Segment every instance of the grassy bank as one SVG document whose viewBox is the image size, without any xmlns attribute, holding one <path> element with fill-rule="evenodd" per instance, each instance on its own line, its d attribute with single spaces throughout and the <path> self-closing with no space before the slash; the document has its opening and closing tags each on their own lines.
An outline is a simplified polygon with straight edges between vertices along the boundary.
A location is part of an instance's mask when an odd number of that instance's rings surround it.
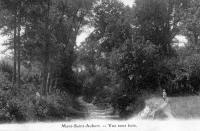
<svg viewBox="0 0 200 131">
<path fill-rule="evenodd" d="M 184 97 L 171 97 L 169 103 L 171 107 L 172 113 L 176 118 L 188 118 L 186 119 L 191 118 L 189 119 L 196 118 L 200 118 L 200 96 L 186 96 Z"/>
</svg>

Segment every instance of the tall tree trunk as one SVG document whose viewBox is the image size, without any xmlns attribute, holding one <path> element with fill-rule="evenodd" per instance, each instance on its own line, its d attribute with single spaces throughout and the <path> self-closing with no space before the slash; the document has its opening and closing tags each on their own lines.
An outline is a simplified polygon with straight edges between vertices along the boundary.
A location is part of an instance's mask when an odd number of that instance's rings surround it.
<svg viewBox="0 0 200 131">
<path fill-rule="evenodd" d="M 57 89 L 57 85 L 58 79 L 56 76 L 55 83 L 53 89 L 56 90 Z"/>
<path fill-rule="evenodd" d="M 46 13 L 46 17 L 45 20 L 46 18 L 45 25 L 45 36 L 46 34 L 45 39 L 46 39 L 45 41 L 44 54 L 44 58 L 43 73 L 43 85 L 42 83 L 43 87 L 42 85 L 43 91 L 43 95 L 47 95 L 47 78 L 48 72 L 49 68 L 48 70 L 49 56 L 49 38 L 50 40 L 49 36 L 49 32 L 50 34 L 48 27 L 49 29 L 49 20 L 50 4 L 50 0 L 48 0 L 47 7 L 48 5 Z"/>
<path fill-rule="evenodd" d="M 17 49 L 16 45 L 17 31 L 17 17 L 16 19 L 17 15 L 18 14 L 15 14 L 14 27 L 14 35 L 13 33 L 14 37 L 14 61 L 13 65 L 14 63 L 13 68 L 13 79 L 12 77 L 13 80 L 12 81 L 13 87 L 16 82 L 16 70 L 17 62 L 16 64 L 17 58 L 17 51 L 16 47 Z"/>
<path fill-rule="evenodd" d="M 49 90 L 49 85 L 50 87 L 49 83 L 50 77 L 50 73 L 48 71 L 47 76 L 47 80 L 46 84 L 47 82 L 46 87 L 46 93 L 48 96 Z"/>
<path fill-rule="evenodd" d="M 51 75 L 49 82 L 50 80 L 49 84 L 49 88 L 48 92 L 51 93 L 53 85 L 53 77 Z"/>
<path fill-rule="evenodd" d="M 42 88 L 42 94 L 45 95 L 46 95 L 47 79 L 48 69 L 47 70 L 48 66 L 48 59 L 46 55 L 46 54 L 45 52 L 44 60 L 43 71 L 43 75 Z"/>
<path fill-rule="evenodd" d="M 19 89 L 21 84 L 21 82 L 20 84 L 21 76 L 21 72 L 20 74 L 21 70 L 20 68 L 21 66 L 21 35 L 20 37 L 21 33 L 20 35 L 21 29 L 21 18 L 19 15 L 18 22 L 18 48 L 17 46 L 18 50 L 17 58 L 18 56 L 17 60 L 18 66 L 18 70 L 17 85 Z"/>
<path fill-rule="evenodd" d="M 197 33 L 194 33 L 194 43 L 196 47 L 198 44 L 198 37 Z"/>
</svg>

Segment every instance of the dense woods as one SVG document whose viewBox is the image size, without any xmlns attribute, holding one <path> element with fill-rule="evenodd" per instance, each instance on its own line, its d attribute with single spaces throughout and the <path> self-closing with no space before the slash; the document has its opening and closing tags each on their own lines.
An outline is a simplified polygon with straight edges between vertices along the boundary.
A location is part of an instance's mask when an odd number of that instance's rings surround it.
<svg viewBox="0 0 200 131">
<path fill-rule="evenodd" d="M 90 102 L 102 108 L 110 106 L 114 109 L 113 113 L 118 112 L 121 118 L 130 113 L 136 113 L 143 108 L 145 99 L 151 94 L 161 94 L 164 88 L 169 96 L 195 95 L 199 93 L 200 79 L 200 56 L 199 52 L 200 4 L 200 0 L 135 0 L 132 7 L 126 6 L 121 2 L 117 0 L 0 0 L 0 27 L 3 35 L 9 38 L 4 44 L 12 54 L 12 58 L 6 57 L 0 61 L 0 121 L 4 122 L 17 121 L 58 120 L 68 117 L 72 118 L 83 117 L 85 108 L 79 103 L 78 99 L 81 95 L 85 101 Z M 78 46 L 76 40 L 79 35 L 84 32 L 85 27 L 94 29 L 85 40 Z M 187 43 L 183 46 L 177 45 L 177 35 L 187 39 Z M 128 111 L 126 107 L 130 107 Z"/>
</svg>

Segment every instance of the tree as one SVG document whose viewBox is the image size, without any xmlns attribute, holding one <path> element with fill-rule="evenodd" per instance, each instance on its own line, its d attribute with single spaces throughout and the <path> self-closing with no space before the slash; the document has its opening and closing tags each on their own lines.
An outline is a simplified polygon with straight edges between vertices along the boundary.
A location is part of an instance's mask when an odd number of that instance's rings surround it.
<svg viewBox="0 0 200 131">
<path fill-rule="evenodd" d="M 200 21 L 199 23 L 200 17 L 200 4 L 198 0 L 194 0 L 190 1 L 190 3 L 189 7 L 185 13 L 184 18 L 181 22 L 182 24 L 182 28 L 181 28 L 183 32 L 183 35 L 186 35 L 191 42 L 196 46 L 197 46 L 199 42 L 200 28 Z"/>
<path fill-rule="evenodd" d="M 130 8 L 129 7 L 125 7 L 121 2 L 113 0 L 102 0 L 101 3 L 94 8 L 94 19 L 93 24 L 95 29 L 94 30 L 92 34 L 94 38 L 98 41 L 99 47 L 100 47 L 102 52 L 111 52 L 113 48 L 117 48 L 122 45 L 125 40 L 129 38 L 131 38 L 131 34 L 130 17 L 128 13 L 130 10 Z"/>
<path fill-rule="evenodd" d="M 69 24 L 67 27 L 67 32 L 64 30 L 63 29 L 59 30 L 57 30 L 63 32 L 64 36 L 66 35 L 68 37 L 66 37 L 59 42 L 63 43 L 64 48 L 63 49 L 61 52 L 61 59 L 60 57 L 61 65 L 62 65 L 59 72 L 60 79 L 59 83 L 61 87 L 65 87 L 64 90 L 70 90 L 74 93 L 77 92 L 77 95 L 80 90 L 78 85 L 74 84 L 77 83 L 73 73 L 72 68 L 74 62 L 76 58 L 74 51 L 75 46 L 76 42 L 76 38 L 78 34 L 79 34 L 81 30 L 80 30 L 84 25 L 88 24 L 88 22 L 87 18 L 90 18 L 91 12 L 92 7 L 95 1 L 86 0 L 82 1 L 80 0 L 76 0 L 78 1 L 69 1 L 69 3 L 61 3 L 61 5 L 63 4 L 65 8 L 65 10 L 62 10 L 65 17 L 66 15 L 68 19 L 63 19 L 63 21 L 59 22 L 59 25 L 63 25 L 65 21 L 68 25 Z M 70 7 L 69 5 L 71 4 L 72 6 Z M 60 17 L 63 18 L 63 16 Z M 59 26 L 62 27 L 64 26 Z"/>
<path fill-rule="evenodd" d="M 179 26 L 180 22 L 182 19 L 184 14 L 184 10 L 187 8 L 189 0 L 179 0 L 181 1 L 173 0 L 136 0 L 135 3 L 136 3 L 136 7 L 137 27 L 139 28 L 139 32 L 141 36 L 143 36 L 145 40 L 150 40 L 151 42 L 159 47 L 161 51 L 160 50 L 161 55 L 169 55 L 172 53 L 172 49 L 171 44 L 173 39 L 179 32 Z"/>
<path fill-rule="evenodd" d="M 5 2 L 7 1 L 0 1 L 1 7 L 1 28 L 5 29 L 5 27 L 11 27 L 11 30 L 15 30 L 13 32 L 13 37 L 14 41 L 13 39 L 14 56 L 13 71 L 12 81 L 13 85 L 15 84 L 16 80 L 16 67 L 17 53 L 16 44 L 17 40 L 15 39 L 17 39 L 16 35 L 17 31 L 17 14 L 16 7 L 13 6 L 13 2 L 12 4 L 10 0 L 8 3 Z M 7 32 L 8 31 L 4 30 L 3 34 L 6 34 Z M 11 7 L 8 7 L 7 3 L 8 5 L 9 3 Z M 7 17 L 4 16 L 7 15 Z M 10 22 L 14 21 L 13 22 L 13 23 Z M 13 18 L 12 16 L 13 14 Z"/>
<path fill-rule="evenodd" d="M 25 42 L 23 49 L 24 59 L 29 60 L 32 62 L 37 61 L 41 64 L 42 76 L 43 78 L 42 83 L 42 91 L 45 96 L 49 91 L 51 86 L 53 85 L 49 83 L 59 83 L 55 86 L 59 86 L 62 89 L 68 90 L 68 88 L 73 85 L 68 85 L 75 83 L 73 79 L 73 75 L 72 66 L 75 59 L 74 50 L 76 38 L 80 31 L 81 27 L 87 23 L 86 17 L 88 17 L 94 1 L 86 0 L 78 0 L 74 1 L 68 0 L 49 0 L 45 1 L 37 1 L 30 3 L 29 8 L 27 8 L 26 15 L 27 16 L 26 21 L 24 34 Z"/>
<path fill-rule="evenodd" d="M 18 88 L 20 88 L 21 82 L 20 83 L 21 79 L 20 80 L 21 76 L 20 73 L 21 75 L 21 12 L 19 12 L 18 15 L 18 24 L 17 22 L 18 26 L 17 28 L 18 28 L 17 34 L 18 40 L 17 44 L 18 42 L 17 47 L 17 61 L 18 67 L 17 70 L 18 68 L 18 73 L 17 82 Z"/>
<path fill-rule="evenodd" d="M 21 62 L 20 64 L 21 59 L 20 58 L 21 54 L 20 49 L 21 51 L 21 29 L 22 23 L 21 21 L 23 17 L 24 19 L 24 9 L 27 3 L 27 1 L 16 1 L 10 0 L 6 1 L 4 0 L 0 0 L 1 8 L 4 11 L 2 12 L 6 12 L 9 14 L 5 14 L 3 13 L 1 18 L 2 24 L 1 26 L 4 30 L 4 34 L 7 35 L 13 31 L 13 46 L 12 43 L 10 47 L 14 49 L 14 58 L 13 75 L 13 84 L 15 84 L 16 80 L 17 80 L 17 84 L 19 88 L 20 86 L 20 70 Z M 17 74 L 19 75 L 16 76 L 16 74 Z M 8 44 L 10 44 L 9 42 Z M 18 63 L 18 67 L 17 65 Z M 17 70 L 18 68 L 18 72 Z M 16 78 L 17 76 L 17 79 Z"/>
</svg>

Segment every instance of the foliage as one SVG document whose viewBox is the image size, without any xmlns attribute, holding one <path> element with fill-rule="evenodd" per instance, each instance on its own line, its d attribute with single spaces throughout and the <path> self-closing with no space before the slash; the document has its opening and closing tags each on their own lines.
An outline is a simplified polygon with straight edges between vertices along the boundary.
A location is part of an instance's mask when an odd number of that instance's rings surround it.
<svg viewBox="0 0 200 131">
<path fill-rule="evenodd" d="M 184 54 L 179 54 L 179 55 L 176 59 L 175 57 L 164 61 L 160 64 L 160 73 L 159 71 L 160 79 L 159 77 L 161 87 L 167 89 L 168 95 L 183 95 L 196 94 L 199 90 L 199 65 L 198 63 L 199 59 L 199 55 L 195 53 L 192 53 L 188 55 L 187 52 Z M 179 56 L 181 55 L 186 55 L 184 56 Z M 187 48 L 184 50 L 188 50 Z"/>
<path fill-rule="evenodd" d="M 199 39 L 199 0 L 135 0 L 135 4 L 131 7 L 126 6 L 118 0 L 46 0 L 42 1 L 38 0 L 0 0 L 0 27 L 3 35 L 10 35 L 9 40 L 3 45 L 7 45 L 8 49 L 14 50 L 13 65 L 6 61 L 0 61 L 0 121 L 54 120 L 63 119 L 67 116 L 69 117 L 82 116 L 82 108 L 75 98 L 83 94 L 85 100 L 101 107 L 111 106 L 122 116 L 128 112 L 136 112 L 144 106 L 144 92 L 155 92 L 163 89 L 167 90 L 168 95 L 177 95 L 194 94 L 199 92 L 200 84 L 200 61 L 198 41 Z M 94 28 L 92 32 L 86 40 L 77 48 L 76 41 L 77 37 L 85 26 Z M 173 48 L 174 39 L 177 34 L 185 34 L 189 40 L 187 47 L 177 48 Z M 15 85 L 16 77 L 18 86 Z"/>
<path fill-rule="evenodd" d="M 104 97 L 98 94 L 104 94 L 101 92 L 105 92 L 104 89 L 104 87 L 108 85 L 110 80 L 109 75 L 108 77 L 108 72 L 105 72 L 108 70 L 98 70 L 100 71 L 96 71 L 94 75 L 93 73 L 92 75 L 86 72 L 82 72 L 82 75 L 79 76 L 79 79 L 82 79 L 82 82 L 81 82 L 83 86 L 82 90 L 82 94 L 85 96 L 85 100 L 91 102 L 94 97 L 97 96 L 102 97 Z"/>
<path fill-rule="evenodd" d="M 10 82 L 6 76 L 8 74 L 4 73 L 1 73 L 0 76 L 1 85 L 0 88 L 0 115 L 1 117 L 0 122 L 9 122 L 13 121 L 14 122 L 34 121 L 55 120 L 62 120 L 67 118 L 65 117 L 73 117 L 82 116 L 84 115 L 80 112 L 83 108 L 76 102 L 75 97 L 71 95 L 66 93 L 58 92 L 54 92 L 47 97 L 42 96 L 42 95 L 38 98 L 37 99 L 36 93 L 39 89 L 32 84 L 25 84 L 20 87 L 22 88 L 13 87 L 11 82 Z"/>
<path fill-rule="evenodd" d="M 9 80 L 13 80 L 12 79 L 13 68 L 12 70 L 13 67 L 10 63 L 9 61 L 1 60 L 0 63 L 0 71 L 4 73 L 7 73 L 8 76 L 7 76 Z"/>
<path fill-rule="evenodd" d="M 91 9 L 95 0 L 78 0 L 74 1 L 66 0 L 55 0 L 37 1 L 28 0 L 18 1 L 8 0 L 10 1 L 1 0 L 0 3 L 1 9 L 3 12 L 0 17 L 1 23 L 1 29 L 3 29 L 3 35 L 12 35 L 7 43 L 4 44 L 8 46 L 8 49 L 14 49 L 14 63 L 16 63 L 16 56 L 15 52 L 18 51 L 18 65 L 20 65 L 20 62 L 27 63 L 32 66 L 37 62 L 42 73 L 41 77 L 43 94 L 47 94 L 50 87 L 55 86 L 63 90 L 76 94 L 77 92 L 72 89 L 77 87 L 77 83 L 72 70 L 72 65 L 76 58 L 74 53 L 74 49 L 77 35 L 81 32 L 81 28 L 88 23 L 88 19 L 91 13 Z M 16 38 L 16 29 L 20 29 L 21 27 L 24 31 L 18 31 L 17 42 L 19 47 L 15 48 Z M 14 64 L 13 77 L 14 81 L 16 73 L 16 64 Z M 20 66 L 18 66 L 18 77 L 20 77 Z M 59 83 L 59 85 L 51 85 L 54 83 Z M 70 89 L 67 87 L 72 87 L 74 88 Z"/>
<path fill-rule="evenodd" d="M 147 43 L 142 43 L 138 44 L 137 42 L 132 44 L 128 42 L 125 44 L 119 52 L 120 53 L 114 54 L 114 56 L 119 59 L 116 61 L 119 61 L 115 68 L 116 70 L 122 78 L 132 83 L 133 88 L 152 88 L 156 87 L 155 82 L 156 84 L 157 78 L 157 70 L 156 70 L 158 63 L 159 58 L 158 54 L 158 50 L 154 45 Z M 113 62 L 111 63 L 115 63 L 117 62 Z"/>
<path fill-rule="evenodd" d="M 187 0 L 179 0 L 181 1 L 173 0 L 136 0 L 136 10 L 135 8 L 136 14 L 137 23 L 136 25 L 139 29 L 139 34 L 144 37 L 145 40 L 149 40 L 160 48 L 160 55 L 173 55 L 171 44 L 173 39 L 179 32 L 179 24 L 180 22 L 183 18 L 184 14 L 184 10 L 186 10 L 188 6 L 189 1 Z"/>
<path fill-rule="evenodd" d="M 181 22 L 182 22 L 182 27 L 181 25 L 182 32 L 181 30 L 182 34 L 186 35 L 191 44 L 195 46 L 198 46 L 199 40 L 199 38 L 198 38 L 200 34 L 199 29 L 200 28 L 199 17 L 200 14 L 199 5 L 200 4 L 198 0 L 193 0 L 189 2 L 189 7 L 186 12 L 185 10 L 184 19 L 183 18 Z"/>
</svg>

